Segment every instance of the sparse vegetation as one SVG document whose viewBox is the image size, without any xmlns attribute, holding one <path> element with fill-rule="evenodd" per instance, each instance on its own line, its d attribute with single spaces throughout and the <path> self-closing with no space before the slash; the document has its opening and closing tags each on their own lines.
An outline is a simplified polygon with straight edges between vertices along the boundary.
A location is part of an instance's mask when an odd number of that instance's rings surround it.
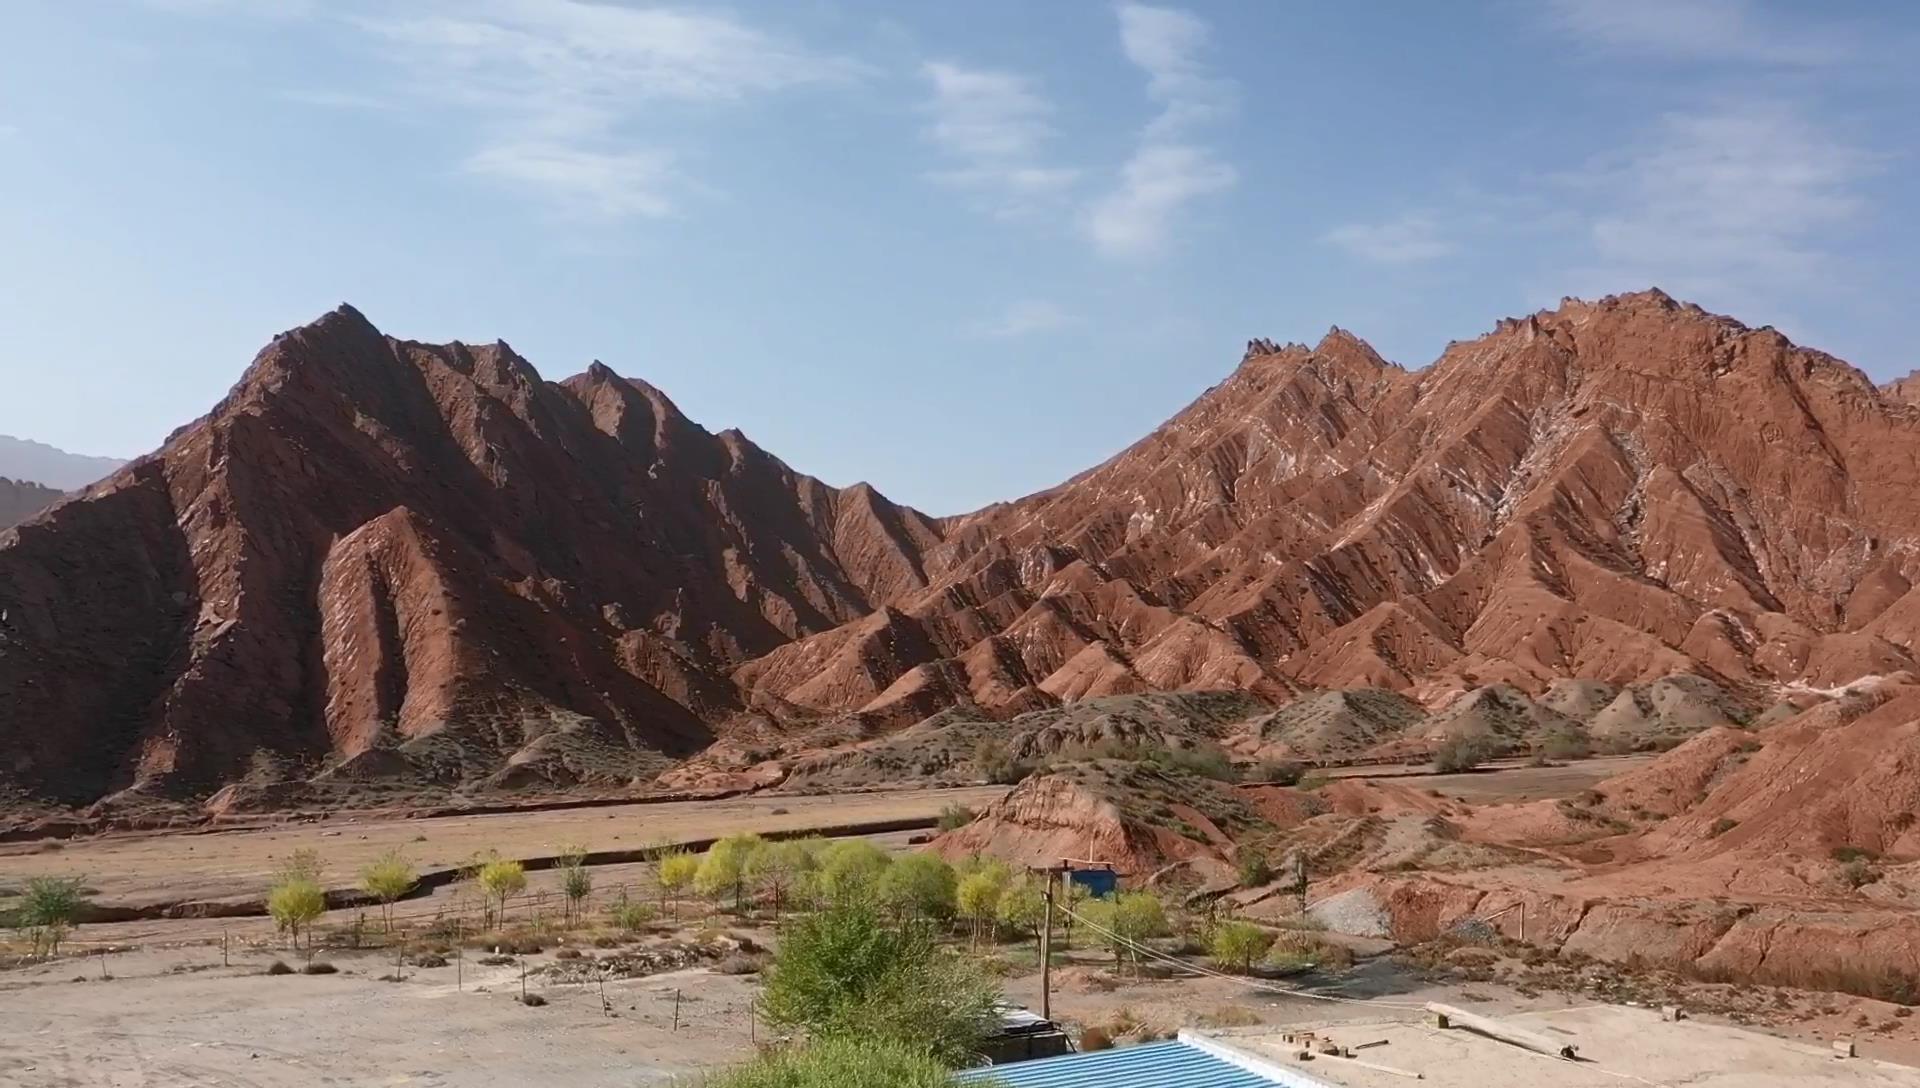
<svg viewBox="0 0 1920 1088">
<path fill-rule="evenodd" d="M 1227 921 L 1215 927 L 1209 946 L 1209 956 L 1215 966 L 1224 971 L 1246 974 L 1275 941 L 1275 936 L 1247 921 Z"/>
<path fill-rule="evenodd" d="M 969 824 L 975 819 L 975 812 L 963 805 L 955 804 L 944 807 L 938 816 L 937 827 L 939 831 L 944 832 L 956 830 Z"/>
<path fill-rule="evenodd" d="M 662 893 L 663 907 L 670 899 L 675 918 L 679 916 L 679 899 L 691 885 L 699 869 L 700 860 L 681 847 L 673 847 L 661 851 L 657 856 L 655 864 L 656 879 Z"/>
<path fill-rule="evenodd" d="M 780 915 L 794 886 L 816 866 L 815 857 L 805 844 L 797 841 L 762 841 L 749 854 L 744 867 L 745 878 L 755 886 L 765 890 L 772 899 L 776 918 Z"/>
<path fill-rule="evenodd" d="M 1435 751 L 1432 766 L 1435 773 L 1459 773 L 1474 770 L 1492 756 L 1492 748 L 1484 739 L 1476 737 L 1453 737 L 1443 742 Z"/>
<path fill-rule="evenodd" d="M 1258 887 L 1270 883 L 1275 877 L 1269 861 L 1265 854 L 1257 850 L 1244 849 L 1237 862 L 1238 878 L 1241 885 L 1247 887 Z"/>
<path fill-rule="evenodd" d="M 993 1021 L 999 990 L 977 968 L 939 946 L 932 928 L 922 921 L 892 924 L 874 904 L 848 898 L 797 920 L 788 929 L 767 972 L 762 1006 L 769 1021 L 778 1027 L 804 1031 L 815 1041 L 889 1042 L 926 1051 L 937 1060 L 957 1064 L 965 1060 Z"/>
<path fill-rule="evenodd" d="M 970 943 L 977 946 L 984 936 L 988 935 L 998 919 L 1001 900 L 1011 880 L 1011 873 L 1004 866 L 986 865 L 978 868 L 960 880 L 956 894 L 957 910 L 960 916 L 968 922 Z"/>
<path fill-rule="evenodd" d="M 745 910 L 746 868 L 748 860 L 763 842 L 759 835 L 748 832 L 730 835 L 715 842 L 701 858 L 692 883 L 697 893 L 710 897 L 717 897 L 728 891 L 732 892 L 736 913 Z"/>
<path fill-rule="evenodd" d="M 280 931 L 288 933 L 296 949 L 300 948 L 300 938 L 303 931 L 307 932 L 307 949 L 310 956 L 312 949 L 311 923 L 325 911 L 324 891 L 313 877 L 296 874 L 283 874 L 279 882 L 270 890 L 267 903 L 269 913 Z"/>
<path fill-rule="evenodd" d="M 483 926 L 487 928 L 505 920 L 508 905 L 511 899 L 525 890 L 527 883 L 523 862 L 493 855 L 479 862 L 475 878 L 483 897 Z"/>
<path fill-rule="evenodd" d="M 1112 898 L 1090 900 L 1079 908 L 1079 914 L 1098 929 L 1108 931 L 1097 935 L 1113 950 L 1116 966 L 1130 960 L 1137 970 L 1139 958 L 1136 946 L 1148 939 L 1165 935 L 1169 929 L 1163 905 L 1157 897 L 1145 891 L 1123 892 Z"/>
<path fill-rule="evenodd" d="M 654 919 L 654 909 L 647 904 L 629 899 L 623 889 L 620 895 L 607 909 L 609 921 L 624 933 L 632 934 L 645 928 Z"/>
<path fill-rule="evenodd" d="M 587 847 L 575 844 L 563 847 L 559 853 L 558 869 L 565 913 L 564 925 L 571 926 L 579 920 L 583 903 L 592 892 L 593 882 L 592 874 L 586 865 Z"/>
<path fill-rule="evenodd" d="M 925 852 L 915 852 L 899 857 L 880 876 L 875 887 L 879 902 L 893 913 L 897 920 L 920 919 L 944 921 L 953 917 L 957 908 L 957 878 L 953 867 L 937 855 Z"/>
<path fill-rule="evenodd" d="M 1016 784 L 1032 774 L 1034 769 L 1032 764 L 1016 760 L 1009 753 L 1004 744 L 991 738 L 980 741 L 974 752 L 974 762 L 982 777 L 989 783 L 999 785 L 1011 785 Z"/>
<path fill-rule="evenodd" d="M 66 933 L 75 923 L 85 904 L 85 881 L 79 877 L 38 877 L 28 881 L 22 892 L 17 914 L 18 924 L 28 930 L 35 955 L 56 956 Z"/>
<path fill-rule="evenodd" d="M 411 862 L 397 848 L 386 852 L 361 870 L 361 888 L 381 904 L 384 931 L 390 934 L 392 930 L 392 904 L 412 890 L 417 882 L 417 873 Z"/>
<path fill-rule="evenodd" d="M 924 1049 L 888 1039 L 831 1038 L 808 1044 L 771 1050 L 742 1065 L 704 1078 L 704 1088 L 949 1088 L 953 1081 L 951 1068 Z"/>
</svg>

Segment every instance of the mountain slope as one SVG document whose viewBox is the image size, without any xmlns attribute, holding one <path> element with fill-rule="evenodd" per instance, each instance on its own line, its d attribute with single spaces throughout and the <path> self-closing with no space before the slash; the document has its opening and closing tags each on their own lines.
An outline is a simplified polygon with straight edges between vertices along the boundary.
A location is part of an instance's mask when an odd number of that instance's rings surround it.
<svg viewBox="0 0 1920 1088">
<path fill-rule="evenodd" d="M 949 521 L 926 562 L 934 584 L 894 607 L 929 638 L 917 658 L 860 661 L 858 691 L 841 697 L 836 674 L 854 663 L 819 658 L 814 646 L 845 637 L 838 631 L 783 647 L 736 674 L 747 689 L 823 711 L 854 709 L 901 672 L 942 658 L 963 663 L 972 699 L 990 707 L 1001 684 L 976 666 L 982 643 L 1011 643 L 1038 691 L 1083 695 L 1232 684 L 1274 694 L 1298 686 L 1408 688 L 1428 703 L 1495 682 L 1538 694 L 1559 676 L 1628 683 L 1689 671 L 1740 682 L 1806 681 L 1822 685 L 1912 667 L 1912 581 L 1920 570 L 1920 416 L 1843 363 L 1650 291 L 1504 321 L 1487 337 L 1453 345 L 1432 368 L 1407 373 L 1337 328 L 1313 348 L 1255 342 L 1237 371 L 1150 436 L 1099 467 L 1047 492 Z M 1030 661 L 1037 643 L 1074 655 L 1066 664 Z M 792 681 L 786 664 L 810 661 L 805 687 Z M 1045 640 L 1029 631 L 1057 617 Z"/>
<path fill-rule="evenodd" d="M 1054 489 L 957 518 L 930 519 L 861 485 L 838 490 L 792 470 L 736 432 L 706 433 L 654 388 L 597 365 L 561 383 L 545 382 L 507 346 L 426 345 L 387 338 L 347 307 L 274 340 L 215 410 L 146 457 L 0 541 L 0 789 L 75 805 L 137 786 L 136 796 L 198 797 L 230 784 L 385 781 L 448 787 L 625 783 L 701 750 L 730 725 L 874 738 L 955 704 L 985 722 L 1101 696 L 1228 688 L 1278 703 L 1304 690 L 1382 688 L 1434 707 L 1486 689 L 1538 696 L 1571 676 L 1544 705 L 1612 734 L 1689 731 L 1702 712 L 1683 687 L 1619 690 L 1688 672 L 1721 686 L 1826 687 L 1913 668 L 1920 609 L 1920 412 L 1837 360 L 1649 291 L 1508 320 L 1418 372 L 1395 367 L 1340 329 L 1312 347 L 1255 341 L 1230 377 L 1132 447 Z"/>
<path fill-rule="evenodd" d="M 734 432 L 712 435 L 692 424 L 658 391 L 597 365 L 561 384 L 545 382 L 507 346 L 426 345 L 388 339 L 346 307 L 274 340 L 212 414 L 0 548 L 0 774 L 33 795 L 77 803 L 132 786 L 160 795 L 199 795 L 242 776 L 300 776 L 331 767 L 432 782 L 624 781 L 699 749 L 739 702 L 723 671 L 783 643 L 868 614 L 882 598 L 922 584 L 919 553 L 938 536 L 932 522 L 863 488 L 837 490 L 794 472 Z"/>
</svg>

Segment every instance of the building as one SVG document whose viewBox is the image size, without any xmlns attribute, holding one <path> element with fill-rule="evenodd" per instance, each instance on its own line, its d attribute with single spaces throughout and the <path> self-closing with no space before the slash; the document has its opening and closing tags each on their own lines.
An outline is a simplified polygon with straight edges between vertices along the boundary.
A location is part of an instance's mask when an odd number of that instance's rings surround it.
<svg viewBox="0 0 1920 1088">
<path fill-rule="evenodd" d="M 1331 1022 L 1205 1033 L 1182 1031 L 1177 1040 L 972 1070 L 959 1076 L 960 1085 L 994 1083 L 1010 1088 L 1403 1088 L 1418 1079 L 1424 1088 L 1620 1088 L 1622 1084 L 1685 1085 L 1689 1088 L 1920 1088 L 1920 1069 L 1849 1055 L 1847 1046 L 1824 1048 L 1732 1027 L 1689 1020 L 1667 1021 L 1655 1010 L 1610 1006 L 1592 1006 L 1503 1016 L 1498 1023 L 1520 1035 L 1542 1037 L 1577 1051 L 1577 1061 L 1533 1050 L 1459 1026 L 1441 1028 L 1431 1016 Z"/>
</svg>

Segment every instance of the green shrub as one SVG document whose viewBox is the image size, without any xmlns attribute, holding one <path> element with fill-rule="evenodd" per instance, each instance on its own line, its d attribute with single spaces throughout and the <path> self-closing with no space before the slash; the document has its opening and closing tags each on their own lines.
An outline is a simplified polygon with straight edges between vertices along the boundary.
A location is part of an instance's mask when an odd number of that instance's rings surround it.
<svg viewBox="0 0 1920 1088">
<path fill-rule="evenodd" d="M 975 813 L 967 806 L 955 804 L 947 806 L 940 812 L 937 822 L 938 831 L 945 832 L 956 830 L 969 824 L 975 819 Z"/>
<path fill-rule="evenodd" d="M 1457 773 L 1473 770 L 1492 756 L 1492 748 L 1484 739 L 1476 737 L 1453 737 L 1445 741 L 1435 750 L 1432 767 L 1436 773 Z"/>
<path fill-rule="evenodd" d="M 656 914 L 650 905 L 629 899 L 623 889 L 620 895 L 608 908 L 608 917 L 612 924 L 624 932 L 631 934 L 643 930 L 653 919 Z"/>
<path fill-rule="evenodd" d="M 1274 873 L 1266 856 L 1258 851 L 1248 850 L 1243 857 L 1238 859 L 1238 877 L 1241 885 L 1247 887 L 1258 887 L 1270 883 L 1274 878 Z"/>
<path fill-rule="evenodd" d="M 769 1051 L 740 1066 L 706 1076 L 703 1088 L 950 1088 L 954 1081 L 950 1068 L 927 1050 L 891 1040 L 877 1039 L 828 1038 L 807 1044 Z"/>
<path fill-rule="evenodd" d="M 979 970 L 938 945 L 933 928 L 921 920 L 892 925 L 874 904 L 848 898 L 793 922 L 781 941 L 771 966 L 766 972 L 762 1006 L 769 1021 L 778 1027 L 806 1031 L 814 1040 L 889 1041 L 928 1052 L 937 1059 L 957 1064 L 967 1060 L 987 1030 L 997 1022 L 998 989 Z"/>
<path fill-rule="evenodd" d="M 492 855 L 481 860 L 475 873 L 475 879 L 481 891 L 486 906 L 483 916 L 483 925 L 490 928 L 496 921 L 504 921 L 509 900 L 525 890 L 527 883 L 523 862 Z"/>
<path fill-rule="evenodd" d="M 803 842 L 792 840 L 779 841 L 763 841 L 753 848 L 744 865 L 744 877 L 756 887 L 765 890 L 772 898 L 776 915 L 780 914 L 796 885 L 815 868 L 816 858 Z"/>
<path fill-rule="evenodd" d="M 290 934 L 294 947 L 299 948 L 301 931 L 306 931 L 308 936 L 307 945 L 310 952 L 312 947 L 311 923 L 322 915 L 325 909 L 324 891 L 312 878 L 297 875 L 285 877 L 269 893 L 267 907 L 279 930 Z"/>
<path fill-rule="evenodd" d="M 1016 784 L 1032 774 L 1034 769 L 1033 765 L 1013 758 L 1002 743 L 991 739 L 980 741 L 974 753 L 974 763 L 981 776 L 990 784 L 1007 785 Z"/>
<path fill-rule="evenodd" d="M 1229 921 L 1216 927 L 1209 945 L 1209 956 L 1215 966 L 1224 971 L 1246 974 L 1250 971 L 1253 963 L 1266 953 L 1275 940 L 1273 935 L 1255 925 L 1242 921 Z"/>
<path fill-rule="evenodd" d="M 954 868 L 938 855 L 925 851 L 905 854 L 893 861 L 879 877 L 875 889 L 879 902 L 893 912 L 897 919 L 921 918 L 944 921 L 953 917 L 957 907 L 957 878 Z"/>
<path fill-rule="evenodd" d="M 384 853 L 361 870 L 361 888 L 381 903 L 384 931 L 392 933 L 391 905 L 411 891 L 417 882 L 417 871 L 400 850 L 393 849 Z"/>
<path fill-rule="evenodd" d="M 17 912 L 17 925 L 30 930 L 35 954 L 57 955 L 60 942 L 75 923 L 86 904 L 84 878 L 35 877 L 29 880 L 22 892 Z"/>
<path fill-rule="evenodd" d="M 756 834 L 746 832 L 727 836 L 714 843 L 701 858 L 693 883 L 696 892 L 709 897 L 716 897 L 728 891 L 733 893 L 736 911 L 745 910 L 746 862 L 762 844 L 762 839 Z"/>
<path fill-rule="evenodd" d="M 813 882 L 819 897 L 829 901 L 867 896 L 872 894 L 875 885 L 892 862 L 891 855 L 863 838 L 834 841 L 822 848 L 817 857 L 818 865 Z"/>
</svg>

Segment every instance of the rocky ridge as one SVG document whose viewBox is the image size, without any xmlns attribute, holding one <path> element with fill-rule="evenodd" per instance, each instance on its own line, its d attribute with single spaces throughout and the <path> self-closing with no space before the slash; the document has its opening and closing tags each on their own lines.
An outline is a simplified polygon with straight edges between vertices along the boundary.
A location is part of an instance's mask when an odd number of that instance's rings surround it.
<svg viewBox="0 0 1920 1088">
<path fill-rule="evenodd" d="M 597 364 L 562 382 L 545 381 L 507 345 L 423 344 L 387 338 L 349 307 L 275 339 L 207 418 L 0 543 L 0 790 L 49 802 L 203 797 L 227 787 L 268 797 L 290 784 L 553 788 L 639 782 L 718 743 L 747 753 L 806 737 L 876 740 L 955 706 L 988 723 L 1104 696 L 1232 689 L 1277 705 L 1302 692 L 1373 688 L 1439 708 L 1488 689 L 1536 700 L 1535 723 L 1586 718 L 1552 702 L 1567 678 L 1639 691 L 1615 716 L 1630 725 L 1691 714 L 1647 686 L 1683 673 L 1725 692 L 1817 692 L 1911 669 L 1920 613 L 1920 413 L 1837 359 L 1648 291 L 1507 320 L 1418 372 L 1400 369 L 1339 328 L 1313 346 L 1255 341 L 1230 377 L 1125 452 L 1054 489 L 956 518 L 928 518 L 861 485 L 838 489 L 796 472 L 736 432 L 707 433 L 655 389 Z M 1488 696 L 1462 731 L 1496 728 L 1504 695 Z"/>
</svg>

